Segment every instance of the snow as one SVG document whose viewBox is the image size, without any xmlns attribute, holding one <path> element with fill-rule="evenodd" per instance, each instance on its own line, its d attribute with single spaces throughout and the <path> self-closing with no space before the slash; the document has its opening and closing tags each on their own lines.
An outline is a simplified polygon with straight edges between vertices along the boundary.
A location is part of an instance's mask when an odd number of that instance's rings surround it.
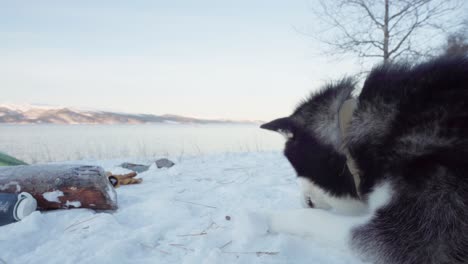
<svg viewBox="0 0 468 264">
<path fill-rule="evenodd" d="M 79 201 L 69 201 L 67 200 L 65 205 L 68 207 L 73 207 L 77 208 L 81 207 L 81 202 Z"/>
<path fill-rule="evenodd" d="M 64 195 L 62 191 L 54 191 L 50 192 L 47 192 L 43 193 L 43 198 L 50 202 L 55 202 L 60 203 L 59 199 L 58 198 Z"/>
<path fill-rule="evenodd" d="M 84 208 L 43 212 L 36 211 L 20 222 L 0 227 L 0 263 L 183 263 L 187 264 L 267 263 L 363 263 L 340 244 L 316 240 L 312 237 L 301 237 L 282 234 L 271 234 L 267 232 L 268 228 L 266 212 L 300 208 L 300 193 L 293 170 L 281 153 L 228 153 L 216 155 L 181 158 L 173 168 L 158 169 L 154 166 L 139 175 L 143 180 L 142 184 L 123 186 L 116 189 L 119 207 L 117 211 L 98 212 Z M 127 171 L 116 166 L 125 161 L 137 163 L 148 162 L 150 160 L 105 160 L 86 162 L 92 165 L 99 165 L 115 173 L 122 173 Z"/>
<path fill-rule="evenodd" d="M 21 187 L 17 181 L 12 181 L 6 184 L 0 185 L 0 191 L 8 189 L 11 186 L 15 186 L 16 188 L 16 192 L 20 193 L 19 192 L 21 191 Z"/>
<path fill-rule="evenodd" d="M 26 103 L 15 104 L 9 103 L 2 103 L 1 105 L 0 103 L 0 107 L 5 108 L 12 110 L 24 112 L 26 112 L 32 109 L 36 109 L 49 110 L 56 109 L 60 107 L 43 105 L 38 105 Z"/>
</svg>

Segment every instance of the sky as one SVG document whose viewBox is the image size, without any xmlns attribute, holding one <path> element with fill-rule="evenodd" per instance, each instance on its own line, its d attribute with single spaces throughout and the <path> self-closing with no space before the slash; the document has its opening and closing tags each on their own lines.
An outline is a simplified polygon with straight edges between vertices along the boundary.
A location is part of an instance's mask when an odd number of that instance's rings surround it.
<svg viewBox="0 0 468 264">
<path fill-rule="evenodd" d="M 49 0 L 0 1 L 0 86 L 2 96 L 0 103 L 55 105 L 138 113 L 165 114 L 174 114 L 201 118 L 267 121 L 274 118 L 289 115 L 299 101 L 326 82 L 357 70 L 353 62 L 332 60 L 319 53 L 319 44 L 311 37 L 301 33 L 297 29 L 315 24 L 306 0 L 238 0 L 234 1 L 214 0 L 140 0 L 130 1 L 108 0 L 53 1 Z"/>
</svg>

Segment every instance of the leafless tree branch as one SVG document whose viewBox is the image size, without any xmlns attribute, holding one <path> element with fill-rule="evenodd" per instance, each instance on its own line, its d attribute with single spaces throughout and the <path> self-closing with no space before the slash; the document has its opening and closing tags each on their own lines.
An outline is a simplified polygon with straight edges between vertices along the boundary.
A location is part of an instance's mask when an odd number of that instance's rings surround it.
<svg viewBox="0 0 468 264">
<path fill-rule="evenodd" d="M 371 19 L 378 27 L 383 28 L 384 26 L 384 24 L 376 19 L 375 15 L 372 12 L 369 8 L 364 1 L 360 0 L 349 0 L 350 5 L 351 4 L 354 4 L 360 7 L 365 10 L 366 13 Z"/>
<path fill-rule="evenodd" d="M 448 32 L 459 25 L 457 21 L 463 18 L 460 7 L 467 3 L 462 0 L 385 0 L 381 1 L 359 0 L 314 0 L 319 4 L 314 6 L 314 12 L 327 27 L 327 31 L 322 31 L 317 38 L 331 48 L 331 54 L 355 54 L 359 58 L 380 58 L 386 61 L 404 57 L 412 57 L 416 58 L 426 56 L 431 53 L 436 45 L 423 40 L 426 36 L 439 36 Z"/>
</svg>

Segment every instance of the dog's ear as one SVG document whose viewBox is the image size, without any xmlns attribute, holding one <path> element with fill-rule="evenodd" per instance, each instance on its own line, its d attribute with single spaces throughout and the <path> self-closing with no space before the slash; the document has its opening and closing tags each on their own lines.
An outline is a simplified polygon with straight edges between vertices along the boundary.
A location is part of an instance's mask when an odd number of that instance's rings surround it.
<svg viewBox="0 0 468 264">
<path fill-rule="evenodd" d="M 283 117 L 285 118 L 280 118 L 264 124 L 260 126 L 260 128 L 269 130 L 277 132 L 283 135 L 287 138 L 291 138 L 294 137 L 294 124 L 291 118 L 289 117 Z"/>
<path fill-rule="evenodd" d="M 315 92 L 298 106 L 293 114 L 295 120 L 306 125 L 307 129 L 311 131 L 314 136 L 318 137 L 322 142 L 333 145 L 336 149 L 340 149 L 343 141 L 340 131 L 340 112 L 341 108 L 346 101 L 352 98 L 351 94 L 354 88 L 355 84 L 354 80 L 349 78 L 345 78 L 336 82 L 330 83 L 317 92 Z"/>
<path fill-rule="evenodd" d="M 344 102 L 349 99 L 352 98 L 351 94 L 354 89 L 355 85 L 355 81 L 350 78 L 345 78 L 338 81 L 329 83 L 321 88 L 318 92 L 312 93 L 309 98 L 308 98 L 299 104 L 294 113 L 294 115 L 300 115 L 313 118 L 316 115 L 328 115 L 332 116 L 337 114 L 341 107 Z"/>
</svg>

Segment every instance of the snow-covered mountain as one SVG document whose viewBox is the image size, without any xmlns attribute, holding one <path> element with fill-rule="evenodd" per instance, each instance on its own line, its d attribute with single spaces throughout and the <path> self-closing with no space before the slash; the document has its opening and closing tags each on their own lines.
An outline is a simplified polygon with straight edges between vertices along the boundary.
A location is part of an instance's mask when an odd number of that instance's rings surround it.
<svg viewBox="0 0 468 264">
<path fill-rule="evenodd" d="M 67 107 L 54 107 L 46 106 L 24 105 L 0 104 L 0 123 L 27 124 L 116 124 L 132 124 L 155 123 L 195 123 L 199 124 L 220 123 L 255 123 L 257 122 L 243 121 L 217 120 L 200 119 L 173 115 L 132 114 L 128 113 L 121 113 L 108 111 L 88 110 L 78 109 Z"/>
</svg>

